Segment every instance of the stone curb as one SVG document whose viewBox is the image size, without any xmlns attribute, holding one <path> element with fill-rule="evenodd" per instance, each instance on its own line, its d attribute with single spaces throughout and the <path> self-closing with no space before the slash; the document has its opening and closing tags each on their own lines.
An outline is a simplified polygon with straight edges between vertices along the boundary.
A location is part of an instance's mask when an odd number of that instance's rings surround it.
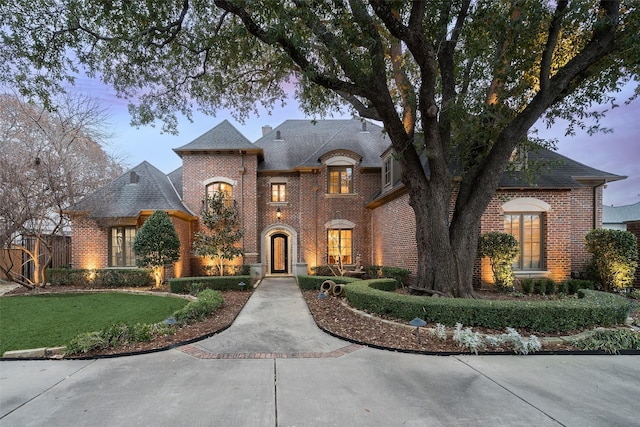
<svg viewBox="0 0 640 427">
<path fill-rule="evenodd" d="M 61 358 L 67 348 L 63 346 L 61 347 L 40 348 L 32 349 L 9 351 L 5 352 L 2 356 L 3 359 L 22 359 L 45 358 Z"/>
</svg>

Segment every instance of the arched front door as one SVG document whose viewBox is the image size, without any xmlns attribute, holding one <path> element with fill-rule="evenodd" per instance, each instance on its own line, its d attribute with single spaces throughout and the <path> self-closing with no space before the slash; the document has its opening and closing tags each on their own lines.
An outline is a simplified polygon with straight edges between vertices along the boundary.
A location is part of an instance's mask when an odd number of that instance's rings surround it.
<svg viewBox="0 0 640 427">
<path fill-rule="evenodd" d="M 285 234 L 279 233 L 271 236 L 270 240 L 271 250 L 271 274 L 288 274 L 288 236 Z"/>
</svg>

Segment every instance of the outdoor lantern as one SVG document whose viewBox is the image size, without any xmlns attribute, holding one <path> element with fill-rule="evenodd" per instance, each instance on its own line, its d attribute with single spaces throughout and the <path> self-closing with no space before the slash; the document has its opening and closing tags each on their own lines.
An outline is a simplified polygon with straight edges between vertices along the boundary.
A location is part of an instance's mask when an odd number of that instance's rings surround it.
<svg viewBox="0 0 640 427">
<path fill-rule="evenodd" d="M 408 323 L 412 326 L 416 326 L 417 330 L 417 334 L 418 344 L 422 343 L 421 342 L 420 331 L 420 327 L 426 325 L 426 322 L 422 319 L 416 317 Z"/>
<path fill-rule="evenodd" d="M 276 214 L 277 220 L 280 221 L 282 216 L 282 212 L 280 208 L 281 207 L 277 207 Z"/>
<path fill-rule="evenodd" d="M 163 323 L 167 325 L 168 329 L 167 330 L 167 338 L 168 340 L 171 334 L 171 328 L 178 323 L 174 317 L 172 316 L 163 321 Z"/>
</svg>

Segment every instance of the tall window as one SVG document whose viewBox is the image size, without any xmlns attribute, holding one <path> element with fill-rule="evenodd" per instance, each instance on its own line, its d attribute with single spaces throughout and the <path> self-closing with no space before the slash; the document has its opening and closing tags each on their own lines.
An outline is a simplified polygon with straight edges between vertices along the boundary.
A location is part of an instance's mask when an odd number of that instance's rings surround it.
<svg viewBox="0 0 640 427">
<path fill-rule="evenodd" d="M 349 166 L 332 166 L 328 168 L 329 177 L 328 182 L 328 193 L 335 194 L 344 194 L 353 193 L 353 182 L 352 178 L 353 172 L 353 167 Z"/>
<path fill-rule="evenodd" d="M 285 202 L 286 200 L 286 184 L 284 183 L 272 183 L 271 186 L 271 202 Z"/>
<path fill-rule="evenodd" d="M 136 228 L 133 226 L 127 226 L 125 227 L 114 227 L 110 229 L 109 250 L 110 255 L 109 260 L 109 267 L 136 267 L 135 256 L 133 249 L 133 244 L 136 233 Z"/>
<path fill-rule="evenodd" d="M 392 171 L 391 158 L 387 158 L 384 162 L 383 178 L 383 182 L 384 186 L 390 185 L 391 184 L 392 176 Z"/>
<path fill-rule="evenodd" d="M 232 202 L 232 189 L 233 189 L 232 185 L 224 182 L 214 182 L 206 186 L 206 193 L 207 197 L 211 197 L 214 193 L 218 192 L 222 192 L 225 196 L 226 204 L 229 206 Z"/>
<path fill-rule="evenodd" d="M 352 229 L 328 229 L 328 264 L 338 264 L 340 260 L 343 265 L 352 264 Z"/>
<path fill-rule="evenodd" d="M 542 216 L 538 213 L 517 213 L 513 214 L 505 214 L 504 221 L 505 232 L 513 235 L 518 242 L 520 251 L 518 257 L 513 265 L 514 270 L 538 270 L 542 269 Z"/>
</svg>

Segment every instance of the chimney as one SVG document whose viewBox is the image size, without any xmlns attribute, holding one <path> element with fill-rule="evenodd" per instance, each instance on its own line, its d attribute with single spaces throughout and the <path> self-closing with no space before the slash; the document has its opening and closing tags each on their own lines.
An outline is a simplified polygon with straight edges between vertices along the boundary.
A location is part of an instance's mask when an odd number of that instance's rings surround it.
<svg viewBox="0 0 640 427">
<path fill-rule="evenodd" d="M 268 125 L 266 125 L 262 127 L 262 136 L 265 136 L 272 131 L 272 127 Z"/>
</svg>

